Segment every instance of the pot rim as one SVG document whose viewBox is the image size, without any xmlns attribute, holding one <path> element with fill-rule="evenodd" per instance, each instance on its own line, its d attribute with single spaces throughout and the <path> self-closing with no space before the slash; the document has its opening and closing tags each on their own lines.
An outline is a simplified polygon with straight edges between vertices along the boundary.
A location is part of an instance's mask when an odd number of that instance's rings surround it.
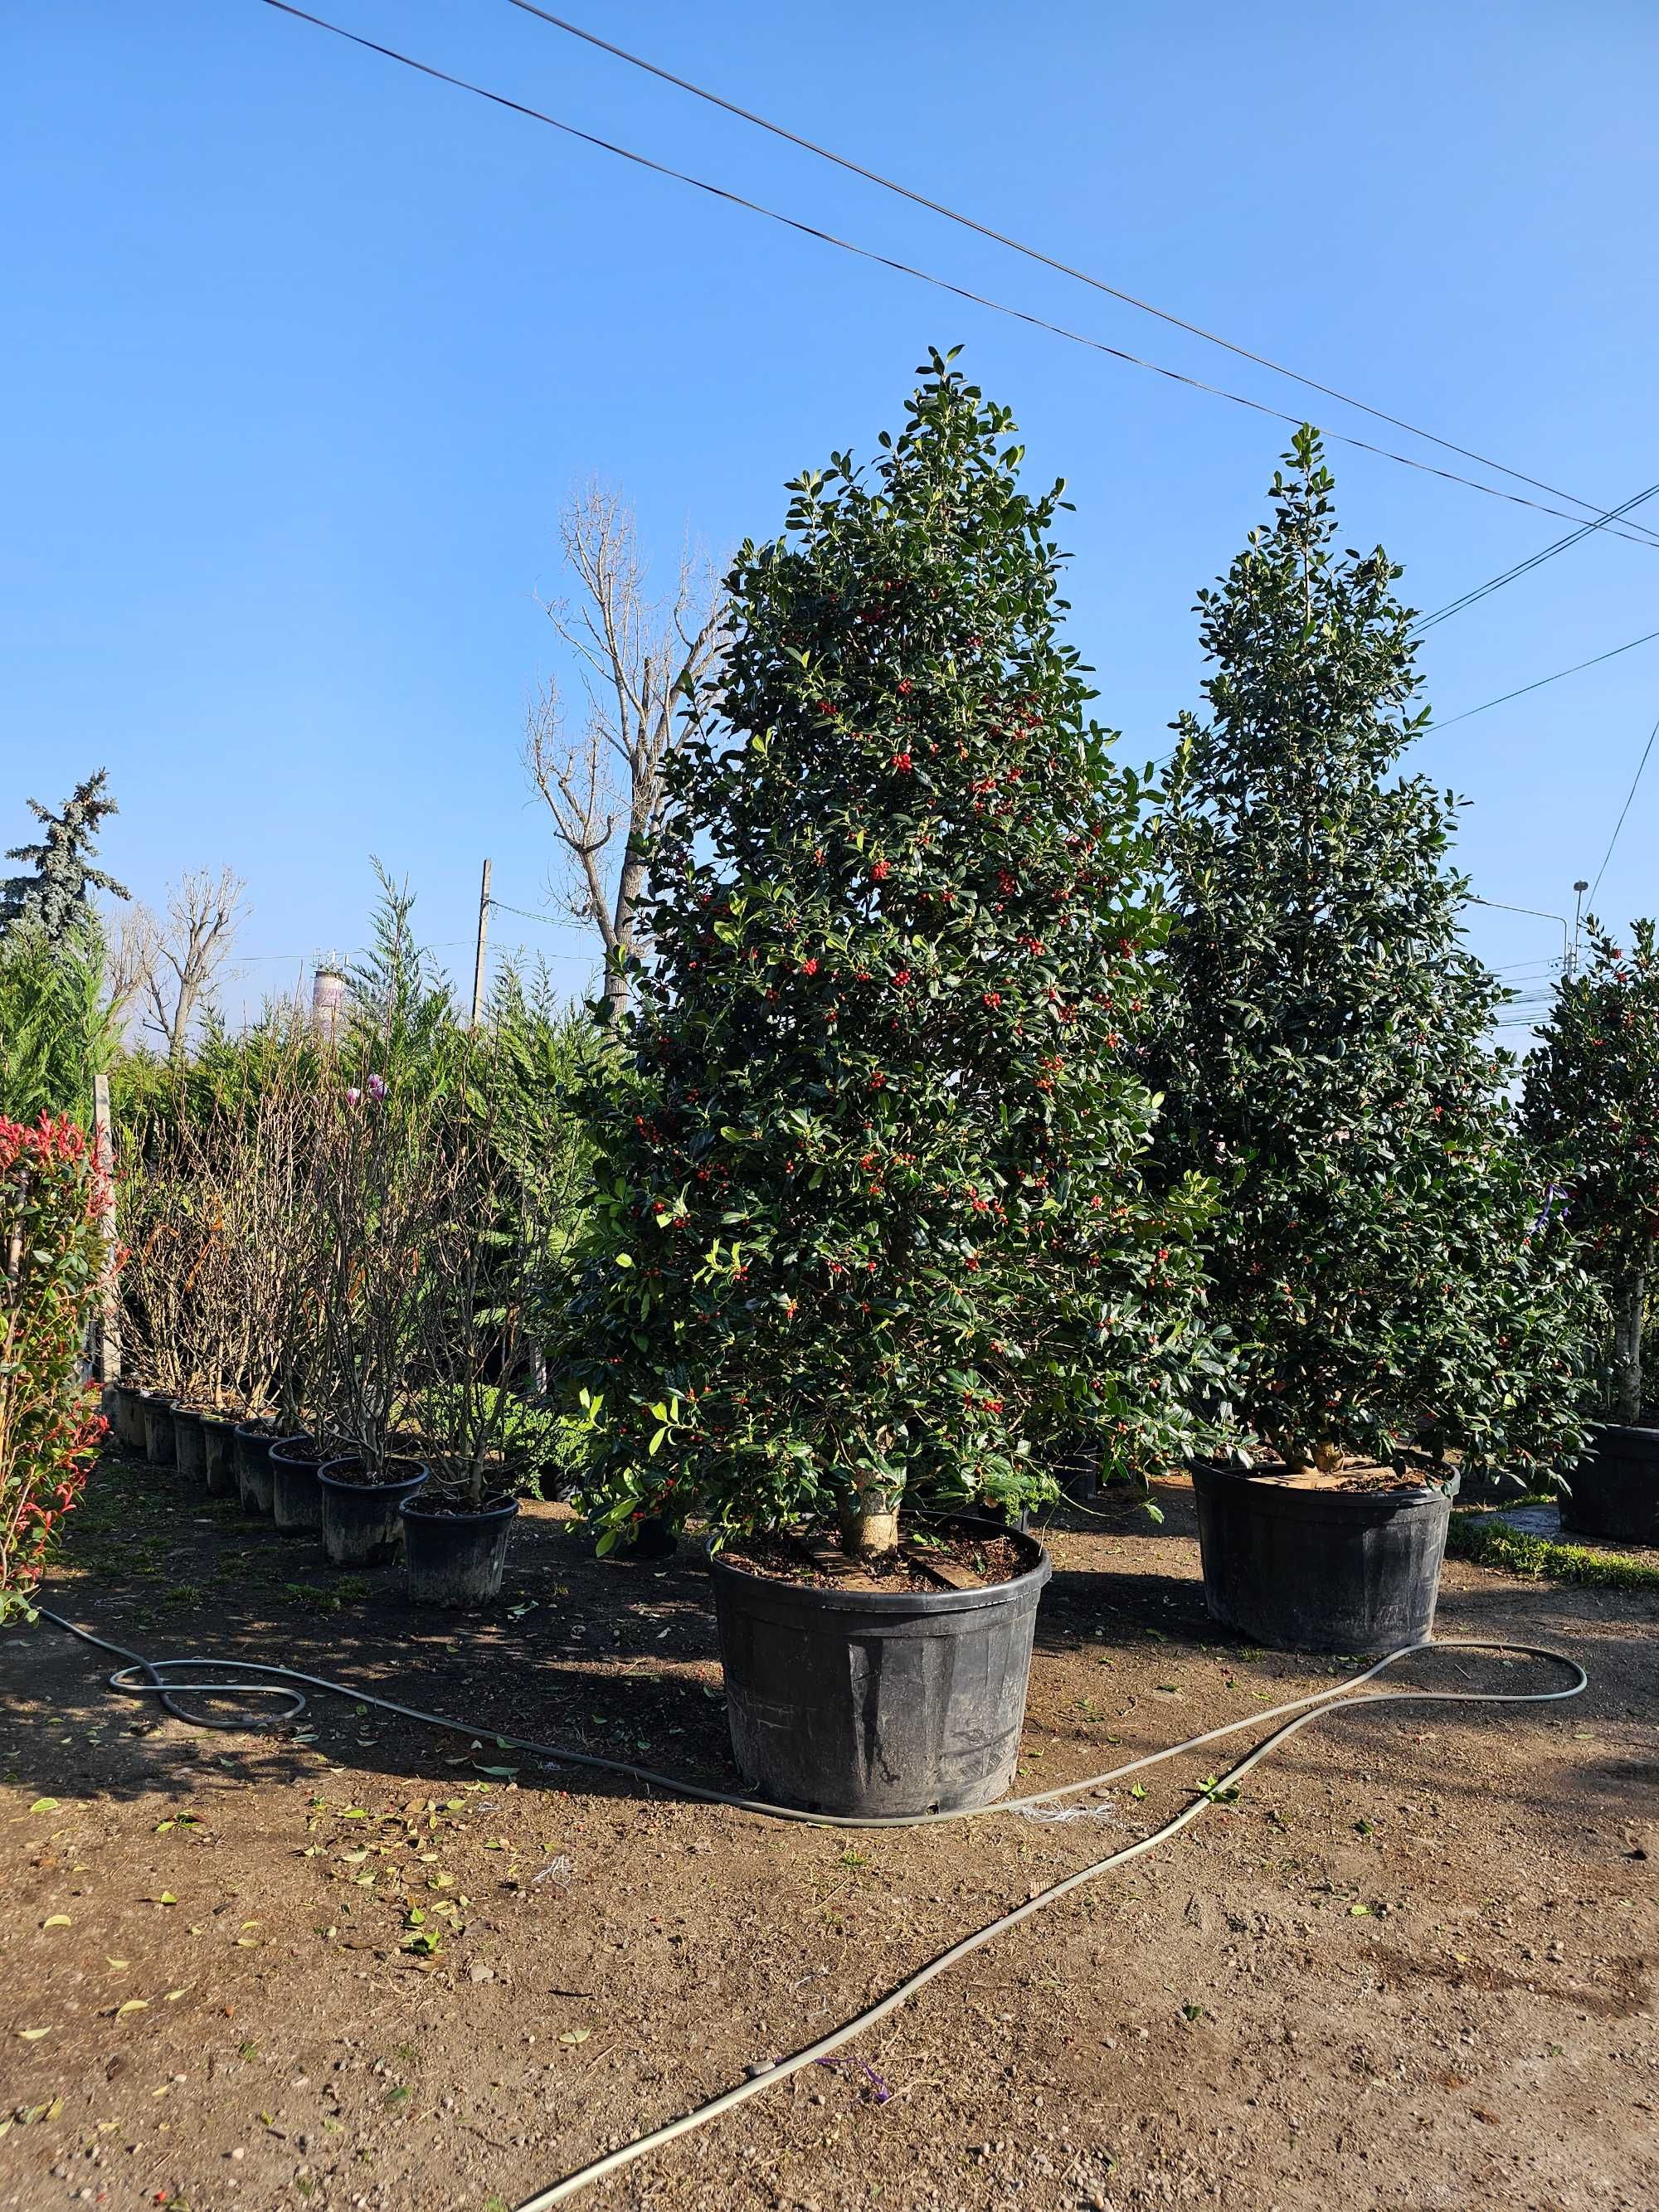
<svg viewBox="0 0 1659 2212">
<path fill-rule="evenodd" d="M 318 1465 L 319 1480 L 342 1492 L 360 1494 L 384 1495 L 388 1492 L 418 1487 L 428 1480 L 430 1471 L 426 1463 L 411 1459 L 397 1461 L 392 1463 L 411 1466 L 416 1471 L 413 1474 L 383 1482 L 356 1482 L 331 1474 L 333 1468 L 348 1466 L 360 1468 L 364 1464 L 361 1454 L 343 1454 Z"/>
<path fill-rule="evenodd" d="M 714 1536 L 706 1539 L 705 1548 L 712 1577 L 759 1593 L 781 1594 L 830 1613 L 862 1613 L 896 1620 L 921 1613 L 935 1614 L 977 1610 L 1018 1601 L 1028 1592 L 1040 1592 L 1053 1576 L 1053 1562 L 1046 1547 L 1034 1535 L 1002 1524 L 981 1522 L 967 1515 L 937 1516 L 940 1521 L 969 1521 L 1026 1548 L 1033 1556 L 1024 1571 L 1008 1580 L 967 1590 L 889 1591 L 828 1589 L 762 1574 L 733 1564 L 715 1550 Z"/>
<path fill-rule="evenodd" d="M 477 1511 L 441 1512 L 424 1510 L 411 1500 L 405 1500 L 398 1509 L 404 1517 L 436 1522 L 477 1525 L 516 1516 L 520 1510 L 520 1500 L 512 1498 L 485 1507 Z"/>
<path fill-rule="evenodd" d="M 1224 1462 L 1196 1457 L 1188 1463 L 1196 1495 L 1200 1479 L 1234 1483 L 1262 1500 L 1285 1504 L 1285 1510 L 1333 1515 L 1431 1510 L 1443 1505 L 1449 1508 L 1458 1491 L 1462 1470 L 1449 1469 L 1444 1485 L 1428 1481 L 1409 1487 L 1359 1490 L 1311 1486 L 1297 1486 L 1275 1477 L 1268 1470 L 1239 1468 Z"/>
</svg>

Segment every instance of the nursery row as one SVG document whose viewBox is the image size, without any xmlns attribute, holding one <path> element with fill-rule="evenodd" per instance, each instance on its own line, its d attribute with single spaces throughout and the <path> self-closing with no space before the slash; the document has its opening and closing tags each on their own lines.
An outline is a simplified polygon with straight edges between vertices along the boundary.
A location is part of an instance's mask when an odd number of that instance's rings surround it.
<svg viewBox="0 0 1659 2212">
<path fill-rule="evenodd" d="M 1047 1560 L 1019 1526 L 1081 1452 L 1109 1476 L 1193 1468 L 1212 1611 L 1258 1642 L 1366 1652 L 1429 1635 L 1451 1490 L 1462 1479 L 1568 1483 L 1576 1526 L 1659 1538 L 1659 1431 L 1646 1416 L 1642 1355 L 1659 1198 L 1659 963 L 1648 923 L 1621 949 L 1596 925 L 1522 1075 L 1491 1041 L 1504 990 L 1463 942 L 1466 882 L 1449 864 L 1457 803 L 1400 763 L 1422 723 L 1411 615 L 1386 554 L 1340 552 L 1330 477 L 1309 431 L 1272 485 L 1272 515 L 1198 607 L 1211 672 L 1160 782 L 1121 767 L 1061 618 L 1060 489 L 1026 494 L 1011 417 L 938 356 L 872 471 L 841 455 L 793 483 L 782 536 L 737 555 L 718 672 L 688 696 L 655 817 L 639 838 L 639 928 L 589 1032 L 515 1003 L 469 1033 L 426 971 L 395 897 L 338 1036 L 270 1030 L 155 1094 L 123 1133 L 118 1182 L 127 1362 L 156 1442 L 291 1522 L 311 1516 L 342 1563 L 406 1546 L 411 1592 L 431 1595 L 475 1544 L 498 1564 L 516 1494 L 550 1475 L 578 1495 L 602 1547 L 695 1521 L 709 1532 L 737 1759 L 766 1795 L 865 1811 L 984 1802 L 1006 1784 Z"/>
</svg>

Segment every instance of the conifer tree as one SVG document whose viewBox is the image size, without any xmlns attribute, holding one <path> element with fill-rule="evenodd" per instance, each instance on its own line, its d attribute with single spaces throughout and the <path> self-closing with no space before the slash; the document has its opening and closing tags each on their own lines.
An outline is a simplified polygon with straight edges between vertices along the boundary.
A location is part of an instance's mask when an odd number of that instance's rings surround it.
<svg viewBox="0 0 1659 2212">
<path fill-rule="evenodd" d="M 1505 1096 L 1512 1063 L 1491 1041 L 1502 987 L 1465 947 L 1460 923 L 1468 881 L 1447 864 L 1459 802 L 1397 764 L 1424 723 L 1407 609 L 1393 595 L 1399 573 L 1382 551 L 1337 553 L 1331 483 L 1315 432 L 1304 428 L 1272 488 L 1273 525 L 1254 532 L 1220 587 L 1199 593 L 1209 715 L 1183 714 L 1160 834 L 1175 913 L 1166 952 L 1175 1013 L 1153 1062 L 1168 1097 L 1163 1150 L 1170 1166 L 1217 1176 L 1222 1188 L 1209 1260 L 1214 1308 L 1235 1341 L 1234 1403 L 1249 1434 L 1295 1467 L 1337 1467 L 1349 1455 L 1387 1462 L 1422 1443 L 1519 1468 L 1573 1450 L 1589 1289 L 1560 1241 L 1534 1237 L 1540 1188 Z"/>
<path fill-rule="evenodd" d="M 784 536 L 741 550 L 729 580 L 732 631 L 715 711 L 672 756 L 668 804 L 650 854 L 648 958 L 591 1127 L 599 1154 L 594 1243 L 574 1322 L 598 1421 L 593 1498 L 616 1534 L 633 1515 L 702 1510 L 726 1528 L 839 1518 L 850 1547 L 878 1554 L 894 1542 L 900 1500 L 1035 1502 L 1054 1492 L 1042 1447 L 1082 1430 L 1128 1465 L 1162 1464 L 1191 1441 L 1177 1378 L 1203 1351 L 1191 1227 L 1204 1202 L 1196 1188 L 1149 1200 L 1141 1167 L 1157 1106 L 1132 1063 L 1153 936 L 1137 781 L 1114 766 L 1078 653 L 1059 638 L 1058 486 L 1037 500 L 1019 489 L 1012 419 L 937 354 L 872 474 L 843 454 L 793 482 Z"/>
<path fill-rule="evenodd" d="M 34 799 L 27 802 L 46 833 L 40 842 L 9 849 L 5 857 L 31 864 L 33 872 L 0 881 L 0 933 L 19 925 L 37 929 L 54 949 L 77 944 L 93 919 L 92 894 L 100 890 L 125 901 L 131 892 L 91 862 L 102 819 L 119 810 L 106 792 L 106 770 L 100 769 L 78 786 L 57 816 Z"/>
</svg>

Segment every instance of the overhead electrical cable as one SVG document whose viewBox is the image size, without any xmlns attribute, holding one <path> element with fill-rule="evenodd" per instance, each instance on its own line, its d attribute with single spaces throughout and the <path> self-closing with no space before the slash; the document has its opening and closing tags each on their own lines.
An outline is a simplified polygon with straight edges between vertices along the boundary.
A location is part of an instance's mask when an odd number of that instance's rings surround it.
<svg viewBox="0 0 1659 2212">
<path fill-rule="evenodd" d="M 1145 358 L 858 243 L 601 137 L 349 29 L 283 0 L 262 0 L 263 4 L 431 78 L 559 131 L 571 138 L 842 251 L 929 285 L 933 289 L 1158 376 L 1166 380 L 1230 402 L 1269 419 L 1300 428 L 1304 418 Z M 1505 501 L 1578 524 L 1583 519 L 1566 511 L 1341 432 L 1326 431 L 1328 440 Z M 1658 551 L 1659 538 L 1608 526 L 1613 534 Z"/>
<path fill-rule="evenodd" d="M 1476 706 L 1449 716 L 1436 720 L 1425 726 L 1423 735 L 1431 730 L 1442 730 L 1589 668 L 1659 639 L 1658 629 L 1577 664 L 1573 665 Z"/>
<path fill-rule="evenodd" d="M 1285 378 L 1462 458 L 1588 509 L 1595 518 L 1589 527 L 1599 528 L 1621 510 L 1604 510 L 1599 502 L 1586 501 L 1331 386 L 1147 301 L 842 155 L 527 0 L 509 0 L 509 4 L 556 28 L 876 185 L 1134 308 Z"/>
<path fill-rule="evenodd" d="M 1417 620 L 1413 627 L 1419 635 L 1467 609 L 1593 534 L 1601 526 L 1597 523 L 1586 523 L 1499 574 L 1471 589 L 1435 611 Z M 1655 483 L 1608 513 L 1611 517 L 1622 516 L 1659 493 L 1659 483 Z"/>
<path fill-rule="evenodd" d="M 1634 799 L 1656 742 L 1659 738 L 1659 721 L 1656 721 L 1641 756 L 1630 787 L 1598 871 L 1590 888 L 1586 903 L 1587 910 L 1593 910 L 1596 893 Z"/>
</svg>

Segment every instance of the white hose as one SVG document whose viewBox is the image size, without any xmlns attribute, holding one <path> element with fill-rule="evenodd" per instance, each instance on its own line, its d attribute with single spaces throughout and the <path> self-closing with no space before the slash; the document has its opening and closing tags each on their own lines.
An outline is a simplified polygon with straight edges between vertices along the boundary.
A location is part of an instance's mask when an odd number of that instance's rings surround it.
<svg viewBox="0 0 1659 2212">
<path fill-rule="evenodd" d="M 149 1660 L 42 1607 L 40 1618 L 127 1662 L 109 1675 L 109 1686 L 125 1694 L 157 1696 L 165 1708 L 191 1724 L 223 1729 L 279 1725 L 305 1709 L 301 1684 L 434 1727 L 561 1761 L 623 1775 L 694 1798 L 780 1818 L 834 1827 L 912 1827 L 946 1820 L 1030 1811 L 1057 1798 L 1097 1789 L 1248 1729 L 1291 1715 L 1229 1771 L 1164 1826 L 1044 1889 L 1017 1908 L 945 1949 L 873 2004 L 805 2048 L 775 2063 L 764 2062 L 744 2081 L 683 2116 L 640 2136 L 520 2203 L 515 2212 L 546 2212 L 634 2161 L 726 2112 L 829 2055 L 899 2008 L 931 1980 L 983 1945 L 1110 1869 L 1152 1850 L 1184 1829 L 1300 1729 L 1335 1711 L 1388 1702 L 1526 1703 L 1558 1701 L 1575 1697 L 1589 1687 L 1586 1671 L 1565 1655 L 1544 1647 L 1472 1639 L 1449 1639 L 1403 1647 L 1342 1682 L 1205 1732 L 1108 1771 L 1027 1796 L 960 1811 L 902 1816 L 846 1818 L 817 1814 L 720 1791 L 622 1762 L 500 1733 L 289 1668 L 201 1656 Z M 1575 1678 L 1566 1688 L 1534 1692 L 1394 1690 L 1353 1694 L 1397 1662 L 1419 1653 L 1449 1650 L 1502 1653 L 1565 1667 Z M 183 1711 L 173 1701 L 175 1693 L 283 1695 L 293 1700 L 283 1713 L 265 1720 L 218 1720 Z M 258 1680 L 177 1680 L 167 1669 L 230 1668 Z"/>
</svg>

